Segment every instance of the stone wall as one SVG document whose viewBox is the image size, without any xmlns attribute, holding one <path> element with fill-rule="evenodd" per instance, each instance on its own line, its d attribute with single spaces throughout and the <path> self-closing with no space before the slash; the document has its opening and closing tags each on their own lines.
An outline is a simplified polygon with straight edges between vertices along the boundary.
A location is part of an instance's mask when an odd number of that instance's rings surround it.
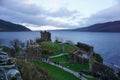
<svg viewBox="0 0 120 80">
<path fill-rule="evenodd" d="M 90 58 L 88 53 L 82 50 L 76 50 L 74 51 L 73 51 L 69 53 L 69 62 L 77 62 L 83 64 L 89 64 L 89 58 Z"/>
<path fill-rule="evenodd" d="M 92 46 L 82 43 L 78 42 L 76 46 L 80 48 L 80 49 L 85 51 L 89 53 L 93 52 L 94 48 Z"/>
<path fill-rule="evenodd" d="M 40 61 L 41 59 L 42 53 L 41 46 L 40 45 L 36 43 L 31 40 L 29 41 L 27 41 L 26 47 L 23 48 L 20 55 L 17 56 L 17 58 L 22 59 L 30 60 L 31 61 L 35 60 L 36 61 Z"/>
<path fill-rule="evenodd" d="M 36 44 L 32 45 L 28 45 L 30 46 L 26 48 L 25 53 L 25 59 L 29 60 L 33 60 L 31 61 L 35 60 L 40 61 L 42 54 L 41 50 L 41 46 Z"/>
<path fill-rule="evenodd" d="M 42 32 L 41 30 L 40 34 L 41 32 L 41 41 L 51 41 L 51 33 L 46 31 Z"/>
<path fill-rule="evenodd" d="M 94 62 L 93 66 L 92 64 L 92 72 L 94 76 L 98 76 L 98 74 L 101 79 L 102 80 L 119 80 L 117 75 L 114 70 L 107 66 L 103 64 L 97 62 Z"/>
</svg>

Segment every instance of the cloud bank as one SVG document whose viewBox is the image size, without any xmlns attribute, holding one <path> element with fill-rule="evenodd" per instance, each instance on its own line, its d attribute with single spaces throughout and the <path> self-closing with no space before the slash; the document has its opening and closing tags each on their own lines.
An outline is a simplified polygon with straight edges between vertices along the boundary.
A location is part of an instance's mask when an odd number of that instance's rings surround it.
<svg viewBox="0 0 120 80">
<path fill-rule="evenodd" d="M 98 23 L 110 22 L 113 21 L 120 20 L 120 15 L 119 17 L 120 13 L 120 3 L 117 4 L 107 9 L 101 11 L 95 14 L 94 14 L 85 20 L 87 24 L 85 25 L 90 25 Z"/>
<path fill-rule="evenodd" d="M 71 27 L 71 28 L 77 25 L 79 24 L 77 23 L 81 20 L 78 20 L 77 16 L 80 16 L 80 13 L 77 11 L 71 11 L 65 8 L 61 8 L 55 11 L 46 10 L 41 7 L 36 5 L 31 2 L 32 3 L 26 2 L 31 0 L 19 0 L 21 1 L 15 0 L 1 0 L 0 3 L 0 18 L 6 20 L 15 22 L 20 23 L 30 24 L 40 26 L 45 26 L 47 25 L 52 26 L 63 27 L 67 27 L 65 28 Z"/>
<path fill-rule="evenodd" d="M 119 10 L 120 5 L 120 1 L 118 0 L 118 4 L 115 5 L 111 7 L 104 10 L 100 11 L 95 14 L 92 15 L 88 17 L 86 17 L 78 10 L 72 10 L 65 8 L 67 7 L 62 7 L 58 8 L 55 10 L 48 10 L 39 5 L 37 5 L 32 1 L 34 0 L 0 0 L 0 19 L 1 19 L 17 23 L 20 23 L 26 25 L 30 28 L 30 27 L 34 30 L 33 28 L 36 27 L 36 29 L 40 29 L 40 26 L 42 29 L 44 25 L 47 30 L 47 26 L 55 29 L 56 28 L 61 29 L 66 28 L 64 29 L 73 28 L 84 27 L 90 25 L 98 23 L 101 23 L 111 21 L 120 20 L 120 18 L 119 13 L 120 15 L 120 8 Z"/>
</svg>

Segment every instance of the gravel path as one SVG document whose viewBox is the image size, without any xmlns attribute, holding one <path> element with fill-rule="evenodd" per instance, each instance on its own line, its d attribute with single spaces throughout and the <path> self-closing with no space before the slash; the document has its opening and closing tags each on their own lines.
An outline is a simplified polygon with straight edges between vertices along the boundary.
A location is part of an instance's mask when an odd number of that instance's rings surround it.
<svg viewBox="0 0 120 80">
<path fill-rule="evenodd" d="M 57 64 L 55 64 L 56 63 L 50 62 L 48 64 L 50 64 L 57 67 L 69 73 L 72 74 L 81 80 L 87 80 L 86 78 L 83 77 L 83 76 L 80 76 L 78 72 L 75 72 L 67 68 Z M 46 62 L 47 63 L 47 62 Z"/>
<path fill-rule="evenodd" d="M 49 56 L 49 58 L 54 58 L 58 57 L 69 54 L 67 53 L 63 53 L 53 56 Z"/>
<path fill-rule="evenodd" d="M 72 74 L 81 80 L 88 80 L 86 78 L 82 76 L 77 72 L 71 70 L 63 66 L 56 64 L 52 62 L 48 62 L 44 61 L 47 63 L 57 67 L 71 74 Z M 49 56 L 49 58 L 54 58 L 59 57 L 64 55 L 68 55 L 68 53 L 61 53 L 61 54 L 53 56 Z"/>
</svg>

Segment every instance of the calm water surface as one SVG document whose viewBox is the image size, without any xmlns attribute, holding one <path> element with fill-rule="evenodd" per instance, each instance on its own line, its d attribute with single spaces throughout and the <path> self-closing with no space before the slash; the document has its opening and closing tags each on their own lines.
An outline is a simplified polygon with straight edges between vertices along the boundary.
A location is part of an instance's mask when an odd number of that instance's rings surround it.
<svg viewBox="0 0 120 80">
<path fill-rule="evenodd" d="M 94 46 L 94 48 L 95 52 L 99 53 L 104 59 L 104 63 L 112 63 L 116 64 L 120 66 L 120 33 L 108 33 L 92 32 L 83 32 L 67 31 L 50 31 L 52 34 L 52 40 L 54 41 L 56 37 L 58 37 L 64 41 L 69 40 L 73 41 L 74 43 L 81 42 L 89 44 L 93 46 Z M 35 40 L 35 39 L 40 37 L 40 32 L 0 32 L 0 39 L 1 45 L 10 45 L 9 42 L 14 39 L 20 39 L 21 41 L 25 42 L 25 41 L 30 39 Z"/>
</svg>

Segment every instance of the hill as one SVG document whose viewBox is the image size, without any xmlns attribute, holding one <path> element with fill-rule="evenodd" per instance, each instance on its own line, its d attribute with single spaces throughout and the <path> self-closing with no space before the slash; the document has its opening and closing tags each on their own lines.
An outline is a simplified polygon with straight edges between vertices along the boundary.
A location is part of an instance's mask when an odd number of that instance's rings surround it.
<svg viewBox="0 0 120 80">
<path fill-rule="evenodd" d="M 58 43 L 56 43 L 45 41 L 46 42 L 42 42 L 40 43 L 42 48 L 42 53 L 47 54 L 45 55 L 51 56 L 56 55 L 62 53 L 62 44 Z M 74 50 L 75 49 L 80 49 L 74 45 L 70 44 L 64 44 L 64 52 L 67 53 Z"/>
<path fill-rule="evenodd" d="M 116 21 L 112 22 L 109 22 L 96 24 L 86 27 L 82 28 L 74 29 L 78 31 L 82 31 L 95 32 L 120 32 L 120 21 Z"/>
<path fill-rule="evenodd" d="M 5 31 L 3 32 L 7 31 L 11 31 L 9 32 L 14 31 L 30 31 L 30 29 L 29 29 L 24 26 L 17 24 L 12 23 L 7 21 L 1 20 L 0 21 L 0 30 L 1 32 Z"/>
</svg>

